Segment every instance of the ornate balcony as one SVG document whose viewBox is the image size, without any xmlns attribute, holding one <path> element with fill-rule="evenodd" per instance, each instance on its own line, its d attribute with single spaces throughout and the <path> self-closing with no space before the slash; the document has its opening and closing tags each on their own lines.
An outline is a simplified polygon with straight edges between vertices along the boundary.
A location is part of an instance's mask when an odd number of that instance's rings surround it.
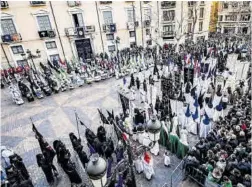
<svg viewBox="0 0 252 187">
<path fill-rule="evenodd" d="M 1 9 L 5 9 L 9 8 L 9 5 L 7 1 L 1 1 Z"/>
<path fill-rule="evenodd" d="M 100 1 L 100 4 L 111 4 L 113 2 L 111 1 Z"/>
<path fill-rule="evenodd" d="M 80 6 L 81 5 L 81 1 L 67 1 L 68 6 L 71 7 Z"/>
<path fill-rule="evenodd" d="M 21 37 L 20 33 L 16 33 L 14 34 L 9 34 L 3 35 L 1 36 L 3 44 L 4 43 L 13 43 L 22 41 L 22 37 Z"/>
<path fill-rule="evenodd" d="M 135 25 L 135 27 L 138 27 L 139 26 L 139 22 L 137 20 L 134 25 L 134 22 L 127 22 L 127 29 L 129 30 L 133 30 Z"/>
<path fill-rule="evenodd" d="M 85 27 L 71 27 L 69 28 L 65 28 L 65 30 L 66 36 L 71 37 L 75 37 L 84 38 L 85 36 Z"/>
<path fill-rule="evenodd" d="M 175 8 L 176 6 L 176 1 L 164 1 L 162 2 L 161 3 L 161 8 L 164 9 Z"/>
<path fill-rule="evenodd" d="M 175 35 L 174 31 L 163 31 L 162 33 L 162 37 L 165 39 L 174 39 Z"/>
<path fill-rule="evenodd" d="M 46 1 L 30 1 L 30 5 L 33 6 L 42 6 L 46 5 Z"/>
<path fill-rule="evenodd" d="M 110 24 L 103 24 L 103 30 L 105 33 L 109 32 L 107 33 L 112 33 L 116 32 L 116 24 L 114 23 Z"/>
<path fill-rule="evenodd" d="M 44 31 L 38 31 L 38 33 L 41 39 L 46 38 L 54 38 L 56 35 L 54 30 L 48 30 Z"/>
</svg>

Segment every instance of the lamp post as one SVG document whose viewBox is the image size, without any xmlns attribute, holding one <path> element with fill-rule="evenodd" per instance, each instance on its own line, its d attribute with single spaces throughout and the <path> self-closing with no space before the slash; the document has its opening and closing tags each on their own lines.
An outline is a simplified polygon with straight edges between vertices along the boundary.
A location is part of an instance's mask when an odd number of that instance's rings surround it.
<svg viewBox="0 0 252 187">
<path fill-rule="evenodd" d="M 31 60 L 32 62 L 33 67 L 36 72 L 36 67 L 34 63 L 34 60 L 32 59 L 39 58 L 41 57 L 40 53 L 41 53 L 39 49 L 36 50 L 36 53 L 37 55 L 32 54 L 32 53 L 28 48 L 25 55 L 25 53 L 21 54 L 24 60 Z M 27 57 L 26 55 L 27 53 Z"/>
<path fill-rule="evenodd" d="M 150 149 L 150 152 L 154 154 L 154 155 L 158 155 L 159 153 L 159 145 L 158 140 L 160 139 L 161 123 L 155 116 L 152 116 L 150 120 L 148 121 L 147 125 L 148 133 L 150 140 L 154 142 L 154 146 Z"/>
<path fill-rule="evenodd" d="M 115 40 L 116 47 L 117 53 L 117 58 L 119 64 L 119 52 L 118 45 L 120 42 L 120 38 L 117 36 Z"/>
</svg>

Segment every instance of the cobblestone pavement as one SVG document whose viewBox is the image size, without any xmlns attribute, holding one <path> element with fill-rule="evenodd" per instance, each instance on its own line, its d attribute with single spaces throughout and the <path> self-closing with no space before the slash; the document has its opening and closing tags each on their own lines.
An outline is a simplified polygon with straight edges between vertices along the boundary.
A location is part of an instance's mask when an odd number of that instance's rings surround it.
<svg viewBox="0 0 252 187">
<path fill-rule="evenodd" d="M 77 88 L 71 91 L 62 92 L 56 95 L 53 95 L 40 100 L 36 99 L 31 103 L 25 102 L 25 104 L 20 106 L 15 105 L 10 97 L 6 88 L 1 90 L 1 145 L 4 145 L 12 149 L 23 158 L 23 160 L 30 173 L 33 183 L 37 187 L 44 187 L 48 186 L 43 173 L 36 163 L 36 154 L 40 153 L 40 150 L 38 142 L 35 138 L 29 118 L 32 117 L 34 123 L 39 131 L 51 145 L 55 139 L 59 139 L 63 141 L 70 150 L 72 154 L 72 160 L 76 162 L 77 168 L 83 179 L 83 183 L 87 183 L 88 181 L 87 177 L 76 155 L 73 151 L 68 134 L 73 131 L 77 136 L 77 130 L 74 112 L 76 110 L 81 120 L 91 129 L 95 132 L 100 123 L 100 119 L 96 108 L 101 108 L 105 115 L 107 109 L 111 111 L 113 109 L 117 114 L 121 109 L 117 92 L 118 84 L 122 84 L 122 80 L 116 80 L 113 78 L 108 80 L 103 81 L 89 85 L 86 85 L 81 88 Z M 137 182 L 139 187 L 149 186 L 158 187 L 162 187 L 166 182 L 166 186 L 170 186 L 171 173 L 180 162 L 180 160 L 174 156 L 171 157 L 172 165 L 169 169 L 163 166 L 163 149 L 161 149 L 159 156 L 155 156 L 154 161 L 155 176 L 151 181 L 147 181 L 144 177 L 143 174 L 137 175 Z M 69 187 L 70 183 L 69 179 L 58 165 L 55 158 L 55 164 L 60 172 L 60 176 L 55 186 L 62 187 Z M 181 181 L 182 177 L 181 173 L 176 173 L 175 176 L 178 176 L 173 186 L 195 186 L 190 182 L 186 181 L 182 183 Z M 80 132 L 82 139 L 82 143 L 85 147 L 86 144 L 84 136 L 85 128 L 80 126 Z M 189 140 L 193 145 L 198 139 L 191 135 L 190 134 Z M 129 76 L 126 80 L 129 81 Z"/>
</svg>

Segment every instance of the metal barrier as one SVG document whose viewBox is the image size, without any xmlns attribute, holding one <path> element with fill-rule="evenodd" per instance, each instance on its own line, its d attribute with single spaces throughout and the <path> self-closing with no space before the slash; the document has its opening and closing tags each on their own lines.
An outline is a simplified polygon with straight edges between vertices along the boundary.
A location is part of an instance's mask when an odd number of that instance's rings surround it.
<svg viewBox="0 0 252 187">
<path fill-rule="evenodd" d="M 184 160 L 182 160 L 172 172 L 171 176 L 171 180 L 170 187 L 173 187 L 173 183 L 178 180 L 179 180 L 179 177 L 183 176 L 183 168 Z M 181 175 L 178 174 L 179 172 L 180 169 Z M 168 186 L 168 184 L 164 184 L 164 186 Z M 176 174 L 175 176 L 173 175 Z"/>
<path fill-rule="evenodd" d="M 189 171 L 184 171 L 189 173 L 186 175 L 200 186 L 205 187 L 217 187 L 220 185 L 218 184 L 208 180 L 208 176 L 203 173 L 204 172 L 200 170 L 200 169 L 192 167 L 191 168 L 190 166 Z"/>
</svg>

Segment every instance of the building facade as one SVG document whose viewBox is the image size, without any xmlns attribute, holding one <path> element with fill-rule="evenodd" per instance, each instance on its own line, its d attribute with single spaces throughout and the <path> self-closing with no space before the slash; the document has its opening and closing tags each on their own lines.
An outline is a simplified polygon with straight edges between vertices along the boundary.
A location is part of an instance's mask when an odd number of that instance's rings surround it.
<svg viewBox="0 0 252 187">
<path fill-rule="evenodd" d="M 161 15 L 161 28 L 162 26 L 161 37 L 164 43 L 184 43 L 188 39 L 192 39 L 195 43 L 199 39 L 208 39 L 208 33 L 210 18 L 211 2 L 207 1 L 165 1 L 160 3 Z"/>
<path fill-rule="evenodd" d="M 250 1 L 229 1 L 231 2 L 225 1 L 219 3 L 218 15 L 217 30 L 219 32 L 227 34 L 244 34 L 248 35 L 251 34 L 251 7 L 252 5 Z"/>
<path fill-rule="evenodd" d="M 190 4 L 189 2 L 130 1 L 48 1 L 1 1 L 1 67 L 6 68 L 9 64 L 13 66 L 19 66 L 29 63 L 26 57 L 26 52 L 28 48 L 32 54 L 36 54 L 36 50 L 40 51 L 39 58 L 34 59 L 35 64 L 40 62 L 44 62 L 55 59 L 68 60 L 76 59 L 85 61 L 93 55 L 103 52 L 112 53 L 119 49 L 136 45 L 145 47 L 148 45 L 153 46 L 157 44 L 162 45 L 165 43 L 183 43 L 189 36 L 193 35 L 193 41 L 200 37 L 208 38 L 208 30 L 210 15 L 210 11 L 206 11 L 210 8 L 210 3 L 202 1 Z"/>
</svg>

